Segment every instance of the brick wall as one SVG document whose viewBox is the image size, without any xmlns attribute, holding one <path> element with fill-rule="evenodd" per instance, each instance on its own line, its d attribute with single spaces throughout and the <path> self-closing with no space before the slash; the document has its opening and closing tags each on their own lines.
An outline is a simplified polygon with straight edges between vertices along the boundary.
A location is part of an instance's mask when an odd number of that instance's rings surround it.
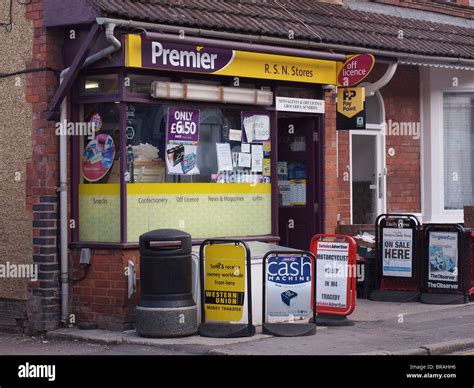
<svg viewBox="0 0 474 388">
<path fill-rule="evenodd" d="M 31 103 L 33 113 L 32 130 L 32 159 L 27 165 L 27 181 L 26 204 L 28 211 L 32 213 L 33 247 L 33 263 L 38 265 L 39 282 L 31 283 L 28 293 L 28 313 L 29 329 L 33 331 L 40 331 L 51 330 L 58 327 L 60 315 L 60 279 L 58 245 L 59 209 L 58 196 L 55 188 L 59 186 L 59 155 L 58 138 L 55 133 L 54 123 L 47 121 L 45 117 L 48 104 L 58 85 L 58 72 L 62 69 L 61 54 L 61 37 L 43 28 L 43 0 L 33 0 L 26 8 L 26 18 L 32 22 L 34 27 L 34 34 L 32 50 L 33 56 L 27 67 L 43 68 L 47 67 L 57 71 L 45 71 L 28 74 L 26 88 L 26 101 Z"/>
<path fill-rule="evenodd" d="M 386 144 L 387 186 L 387 212 L 409 212 L 414 213 L 421 212 L 420 173 L 420 140 L 408 135 L 391 135 L 387 125 Z M 387 124 L 392 124 L 392 133 L 396 132 L 396 123 L 417 125 L 420 121 L 419 72 L 417 67 L 411 66 L 399 66 L 394 77 L 388 85 L 381 90 L 384 101 Z M 391 157 L 387 152 L 392 147 L 395 151 L 395 156 Z"/>
<path fill-rule="evenodd" d="M 337 173 L 336 142 L 336 100 L 337 94 L 329 90 L 325 92 L 325 117 L 324 152 L 324 180 L 323 184 L 324 188 L 324 206 L 325 210 L 324 219 L 324 233 L 334 233 L 337 226 L 337 219 L 339 200 L 338 201 L 339 191 Z"/>
<path fill-rule="evenodd" d="M 111 330 L 124 330 L 133 328 L 135 317 L 135 307 L 139 301 L 139 253 L 137 249 L 126 250 L 116 249 L 92 249 L 91 264 L 86 278 L 76 282 L 71 282 L 70 310 L 75 316 L 76 324 L 87 322 L 95 322 L 99 328 Z M 128 299 L 128 281 L 124 271 L 128 265 L 128 260 L 132 260 L 136 264 L 137 274 L 137 285 L 138 289 L 131 299 Z M 80 279 L 85 272 L 80 266 L 80 249 L 75 249 L 70 256 L 71 276 L 75 279 Z"/>
<path fill-rule="evenodd" d="M 337 217 L 339 213 L 339 225 L 350 225 L 351 215 L 350 184 L 351 186 L 349 131 L 337 131 L 337 152 L 336 148 L 336 135 L 335 124 L 332 120 L 335 115 L 335 105 L 326 93 L 326 128 L 325 161 L 326 225 L 326 233 L 332 233 L 337 226 Z M 420 140 L 409 136 L 392 134 L 386 131 L 386 152 L 387 184 L 386 191 L 388 212 L 421 212 L 420 175 Z M 416 125 L 420 119 L 419 96 L 419 72 L 417 67 L 409 66 L 399 66 L 393 79 L 381 91 L 385 106 L 386 120 L 393 125 L 404 123 L 412 123 Z M 368 82 L 373 82 L 378 79 L 385 73 L 386 65 L 376 66 Z M 387 151 L 392 147 L 395 151 L 395 156 L 389 156 Z M 337 155 L 338 171 L 334 168 L 336 161 L 336 151 Z"/>
</svg>

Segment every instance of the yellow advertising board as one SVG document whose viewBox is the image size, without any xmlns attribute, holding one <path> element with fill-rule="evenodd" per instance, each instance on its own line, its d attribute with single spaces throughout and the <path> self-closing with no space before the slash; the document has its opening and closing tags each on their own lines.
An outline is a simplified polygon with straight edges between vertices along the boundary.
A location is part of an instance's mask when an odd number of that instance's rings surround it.
<svg viewBox="0 0 474 388">
<path fill-rule="evenodd" d="M 206 245 L 204 251 L 205 264 L 204 285 L 204 296 L 205 316 L 206 320 L 214 320 L 230 322 L 237 322 L 242 319 L 245 294 L 245 281 L 246 251 L 243 245 L 227 244 L 215 244 L 213 245 Z"/>
<path fill-rule="evenodd" d="M 126 37 L 125 46 L 125 63 L 127 67 L 148 68 L 170 71 L 177 71 L 267 79 L 271 79 L 322 84 L 336 84 L 337 80 L 336 61 L 314 59 L 234 50 L 228 49 L 171 43 L 149 39 L 144 36 L 129 33 Z"/>
</svg>

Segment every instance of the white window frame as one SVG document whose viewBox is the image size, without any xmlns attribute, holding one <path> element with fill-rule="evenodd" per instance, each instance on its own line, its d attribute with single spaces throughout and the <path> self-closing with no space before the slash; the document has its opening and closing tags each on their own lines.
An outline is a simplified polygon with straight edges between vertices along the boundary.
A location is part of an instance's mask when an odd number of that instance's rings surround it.
<svg viewBox="0 0 474 388">
<path fill-rule="evenodd" d="M 464 213 L 462 209 L 456 210 L 445 210 L 444 205 L 444 178 L 443 115 L 443 93 L 459 93 L 474 92 L 474 71 L 470 70 L 435 68 L 431 67 L 420 67 L 421 129 L 421 151 L 422 169 L 421 178 L 423 223 L 464 223 Z M 457 77 L 456 83 L 454 77 Z M 457 86 L 452 85 L 457 83 Z"/>
</svg>

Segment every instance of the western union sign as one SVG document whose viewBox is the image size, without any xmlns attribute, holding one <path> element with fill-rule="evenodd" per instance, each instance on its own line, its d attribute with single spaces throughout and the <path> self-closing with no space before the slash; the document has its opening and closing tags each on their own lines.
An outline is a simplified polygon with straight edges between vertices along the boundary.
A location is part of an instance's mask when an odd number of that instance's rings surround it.
<svg viewBox="0 0 474 388">
<path fill-rule="evenodd" d="M 160 70 L 189 72 L 266 79 L 271 79 L 322 84 L 337 84 L 337 70 L 335 61 L 313 59 L 233 50 L 229 49 L 179 44 L 153 40 L 140 35 L 130 34 L 126 36 L 125 62 L 127 67 L 159 69 Z"/>
</svg>

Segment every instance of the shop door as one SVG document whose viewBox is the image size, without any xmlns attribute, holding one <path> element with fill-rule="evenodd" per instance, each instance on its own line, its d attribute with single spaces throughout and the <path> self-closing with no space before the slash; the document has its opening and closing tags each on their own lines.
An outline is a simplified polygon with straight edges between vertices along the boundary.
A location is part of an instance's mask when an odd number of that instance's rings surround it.
<svg viewBox="0 0 474 388">
<path fill-rule="evenodd" d="M 318 147 L 318 118 L 309 117 L 279 118 L 278 123 L 278 175 L 279 197 L 279 209 L 278 213 L 280 244 L 289 247 L 308 250 L 312 236 L 319 231 L 319 207 L 318 198 L 320 179 L 318 162 L 319 158 Z"/>
</svg>

